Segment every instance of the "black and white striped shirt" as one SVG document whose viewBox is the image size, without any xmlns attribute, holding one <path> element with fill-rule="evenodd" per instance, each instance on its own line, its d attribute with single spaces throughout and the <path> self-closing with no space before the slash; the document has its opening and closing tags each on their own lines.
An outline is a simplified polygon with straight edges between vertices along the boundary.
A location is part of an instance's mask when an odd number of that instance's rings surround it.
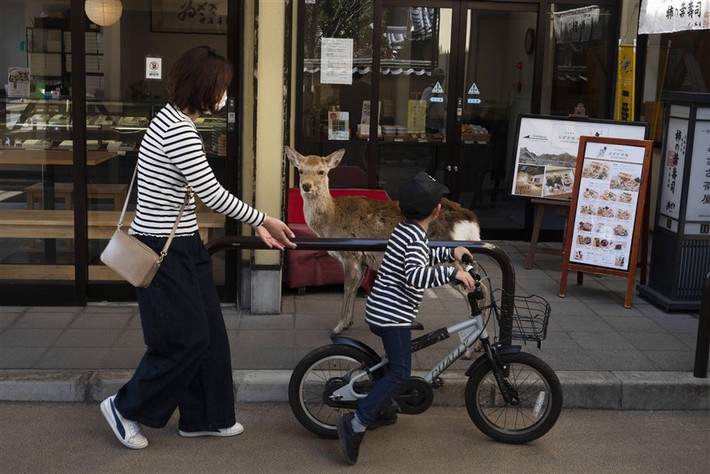
<svg viewBox="0 0 710 474">
<path fill-rule="evenodd" d="M 425 289 L 444 285 L 454 278 L 456 271 L 455 267 L 434 266 L 454 261 L 454 249 L 441 247 L 435 248 L 428 248 L 428 239 L 423 228 L 413 221 L 404 221 L 397 226 L 388 241 L 387 248 L 374 285 L 366 304 L 366 322 L 376 326 L 409 326 L 416 317 Z"/>
<path fill-rule="evenodd" d="M 207 207 L 252 226 L 260 226 L 265 218 L 265 214 L 253 208 L 230 193 L 218 182 L 207 160 L 203 144 L 193 121 L 184 113 L 170 104 L 162 108 L 151 122 L 140 145 L 138 156 L 137 197 L 136 215 L 130 227 L 130 233 L 157 236 L 169 236 L 183 202 L 187 186 L 191 186 L 195 193 Z M 199 230 L 195 212 L 195 201 L 193 197 L 183 213 L 176 236 L 192 235 Z"/>
</svg>

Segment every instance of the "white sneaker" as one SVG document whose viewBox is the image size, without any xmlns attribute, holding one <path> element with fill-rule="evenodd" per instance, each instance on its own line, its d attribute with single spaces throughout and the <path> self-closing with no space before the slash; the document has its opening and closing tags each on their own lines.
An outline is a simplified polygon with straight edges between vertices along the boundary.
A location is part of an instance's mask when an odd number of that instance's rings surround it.
<svg viewBox="0 0 710 474">
<path fill-rule="evenodd" d="M 236 436 L 244 431 L 244 427 L 237 421 L 233 426 L 212 431 L 187 431 L 179 430 L 179 434 L 184 437 L 193 437 L 212 436 L 223 437 Z"/>
<path fill-rule="evenodd" d="M 139 423 L 131 420 L 125 419 L 118 411 L 114 404 L 115 394 L 104 400 L 100 405 L 101 411 L 115 434 L 121 443 L 125 446 L 132 449 L 140 449 L 145 448 L 148 444 L 148 440 L 141 434 Z"/>
</svg>

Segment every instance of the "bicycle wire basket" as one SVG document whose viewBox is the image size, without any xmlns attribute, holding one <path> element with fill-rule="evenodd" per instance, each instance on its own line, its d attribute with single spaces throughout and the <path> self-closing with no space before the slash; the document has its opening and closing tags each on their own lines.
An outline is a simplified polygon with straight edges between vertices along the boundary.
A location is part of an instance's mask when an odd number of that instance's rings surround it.
<svg viewBox="0 0 710 474">
<path fill-rule="evenodd" d="M 511 314 L 512 324 L 511 338 L 515 340 L 530 341 L 535 341 L 540 349 L 541 341 L 546 338 L 548 324 L 551 308 L 548 302 L 542 297 L 535 295 L 528 296 L 513 296 L 513 313 Z M 501 306 L 501 300 L 504 293 L 501 289 L 493 290 L 492 306 L 498 325 L 502 327 L 504 324 Z"/>
</svg>

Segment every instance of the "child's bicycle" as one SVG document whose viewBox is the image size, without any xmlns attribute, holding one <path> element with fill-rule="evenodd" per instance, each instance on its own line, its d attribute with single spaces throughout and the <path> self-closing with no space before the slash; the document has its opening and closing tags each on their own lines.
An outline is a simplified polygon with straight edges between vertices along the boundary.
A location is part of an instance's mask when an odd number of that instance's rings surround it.
<svg viewBox="0 0 710 474">
<path fill-rule="evenodd" d="M 395 400 L 402 414 L 420 414 L 432 405 L 435 389 L 443 385 L 439 375 L 463 355 L 477 340 L 481 341 L 483 354 L 474 361 L 465 373 L 469 377 L 465 389 L 465 404 L 471 420 L 483 433 L 497 441 L 513 444 L 525 443 L 541 437 L 553 427 L 560 414 L 563 401 L 562 387 L 555 372 L 538 357 L 522 351 L 520 346 L 502 345 L 495 339 L 491 343 L 486 329 L 487 317 L 493 312 L 501 328 L 501 335 L 506 332 L 514 339 L 539 342 L 546 337 L 550 306 L 543 298 L 536 296 L 514 298 L 515 306 L 514 314 L 504 315 L 491 293 L 490 305 L 479 309 L 478 301 L 484 298 L 480 275 L 474 268 L 475 262 L 469 260 L 465 266 L 476 282 L 475 289 L 467 294 L 471 315 L 465 320 L 449 327 L 441 328 L 412 340 L 412 353 L 458 334 L 462 342 L 423 377 L 412 377 L 409 384 Z M 289 385 L 289 402 L 295 417 L 306 428 L 319 436 L 337 438 L 335 423 L 337 412 L 354 410 L 372 386 L 387 370 L 387 359 L 362 342 L 355 339 L 338 335 L 331 335 L 332 344 L 315 349 L 304 357 L 293 370 Z M 412 329 L 423 329 L 419 323 L 414 323 Z"/>
</svg>

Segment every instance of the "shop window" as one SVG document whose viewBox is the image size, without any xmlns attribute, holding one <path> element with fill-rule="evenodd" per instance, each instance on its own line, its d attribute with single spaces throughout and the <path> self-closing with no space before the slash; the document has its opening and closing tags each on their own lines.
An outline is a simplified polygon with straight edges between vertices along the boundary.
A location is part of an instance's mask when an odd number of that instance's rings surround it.
<svg viewBox="0 0 710 474">
<path fill-rule="evenodd" d="M 553 4 L 552 20 L 552 67 L 550 71 L 552 88 L 549 100 L 549 111 L 543 104 L 543 113 L 549 113 L 553 115 L 567 115 L 574 112 L 575 108 L 579 103 L 583 104 L 589 117 L 596 118 L 611 118 L 612 113 L 613 97 L 611 82 L 614 72 L 612 53 L 614 49 L 610 43 L 616 36 L 613 18 L 614 9 L 609 6 L 592 5 L 580 8 L 576 5 Z"/>
<path fill-rule="evenodd" d="M 325 155 L 341 148 L 346 148 L 345 157 L 340 167 L 344 171 L 331 177 L 331 186 L 367 186 L 367 149 L 366 142 L 357 138 L 367 134 L 366 127 L 357 127 L 362 123 L 368 123 L 372 79 L 373 25 L 373 1 L 357 2 L 345 2 L 327 1 L 305 4 L 302 10 L 303 26 L 302 56 L 303 60 L 302 81 L 302 90 L 297 148 L 303 154 Z"/>
<path fill-rule="evenodd" d="M 710 91 L 710 47 L 710 30 L 701 31 L 685 31 L 660 35 L 660 44 L 666 46 L 668 56 L 665 71 L 661 70 L 659 76 L 664 77 L 663 91 L 676 91 L 702 93 Z M 659 64 L 659 68 L 663 68 L 663 64 Z"/>
</svg>

